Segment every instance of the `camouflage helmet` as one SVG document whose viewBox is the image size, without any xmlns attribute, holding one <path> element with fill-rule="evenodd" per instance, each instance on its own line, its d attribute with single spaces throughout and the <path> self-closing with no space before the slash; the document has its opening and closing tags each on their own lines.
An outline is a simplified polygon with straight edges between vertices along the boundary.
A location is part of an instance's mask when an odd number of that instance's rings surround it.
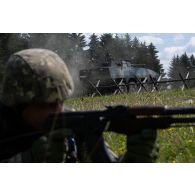
<svg viewBox="0 0 195 195">
<path fill-rule="evenodd" d="M 10 57 L 6 65 L 3 81 L 2 91 L 2 95 L 1 100 L 5 105 L 10 106 L 34 102 L 35 103 L 51 103 L 57 100 L 61 100 L 62 101 L 71 95 L 74 87 L 73 82 L 65 63 L 57 54 L 49 50 L 43 49 L 27 49 L 15 53 Z"/>
</svg>

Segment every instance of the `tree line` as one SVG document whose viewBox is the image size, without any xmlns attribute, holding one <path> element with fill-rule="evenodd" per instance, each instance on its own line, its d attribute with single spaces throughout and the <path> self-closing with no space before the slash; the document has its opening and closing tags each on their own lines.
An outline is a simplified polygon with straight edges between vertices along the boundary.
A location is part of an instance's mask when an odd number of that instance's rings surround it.
<svg viewBox="0 0 195 195">
<path fill-rule="evenodd" d="M 90 37 L 90 41 L 88 45 L 89 47 L 88 52 L 89 62 L 94 66 L 99 66 L 104 63 L 109 63 L 110 60 L 119 61 L 126 59 L 131 61 L 131 63 L 138 64 L 145 64 L 147 68 L 149 68 L 159 73 L 164 71 L 159 59 L 158 58 L 158 52 L 155 46 L 151 43 L 147 46 L 145 42 L 140 42 L 137 37 L 132 38 L 128 33 L 122 35 L 117 34 L 116 33 L 114 37 L 113 34 L 108 33 L 106 34 L 102 34 L 99 39 L 98 39 L 97 35 L 93 34 Z"/>
<path fill-rule="evenodd" d="M 127 33 L 123 34 L 104 33 L 99 36 L 94 33 L 86 37 L 86 34 L 80 33 L 0 33 L 0 73 L 3 74 L 4 65 L 11 54 L 15 52 L 23 49 L 32 48 L 44 48 L 52 50 L 57 53 L 66 63 L 74 77 L 78 79 L 78 73 L 80 69 L 89 68 L 99 67 L 108 64 L 112 61 L 130 60 L 133 64 L 145 64 L 147 68 L 149 68 L 159 73 L 164 74 L 163 66 L 160 62 L 158 54 L 159 52 L 153 43 L 147 45 L 146 42 L 141 42 L 136 36 L 134 37 Z M 168 72 L 168 76 L 172 79 L 179 79 L 178 72 L 180 72 L 185 76 L 189 71 L 192 76 L 194 74 L 195 60 L 192 54 L 189 58 L 185 52 L 180 56 L 174 56 L 170 63 L 170 67 Z M 0 80 L 2 77 L 0 74 Z"/>
<path fill-rule="evenodd" d="M 184 52 L 184 53 L 179 56 L 180 55 L 176 55 L 171 59 L 170 66 L 168 72 L 168 77 L 174 80 L 181 79 L 179 75 L 180 74 L 184 79 L 188 73 L 190 78 L 195 78 L 195 58 L 193 54 L 189 56 L 188 56 L 186 52 Z M 195 85 L 195 81 L 186 82 L 189 87 L 194 87 Z M 181 85 L 181 83 L 172 83 L 172 87 L 177 87 Z"/>
<path fill-rule="evenodd" d="M 126 59 L 130 60 L 132 63 L 141 64 L 145 64 L 154 71 L 159 72 L 163 70 L 162 66 L 158 57 L 158 52 L 156 48 L 152 43 L 148 45 L 144 42 L 140 42 L 137 37 L 132 38 L 129 34 L 118 34 L 104 33 L 99 37 L 95 34 L 91 34 L 87 43 L 85 34 L 79 33 L 71 33 L 59 34 L 45 33 L 41 34 L 37 33 L 19 34 L 10 34 L 2 33 L 0 36 L 0 63 L 2 66 L 11 54 L 22 49 L 31 48 L 45 48 L 50 49 L 54 51 L 60 55 L 65 61 L 69 67 L 82 68 L 88 68 L 102 66 L 102 64 L 107 63 L 111 60 L 119 61 Z"/>
</svg>

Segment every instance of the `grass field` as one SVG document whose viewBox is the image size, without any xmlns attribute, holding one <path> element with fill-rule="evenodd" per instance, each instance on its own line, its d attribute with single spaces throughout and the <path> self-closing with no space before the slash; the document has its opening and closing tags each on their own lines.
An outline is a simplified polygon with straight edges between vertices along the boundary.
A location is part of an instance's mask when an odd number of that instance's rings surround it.
<svg viewBox="0 0 195 195">
<path fill-rule="evenodd" d="M 92 97 L 79 98 L 75 98 L 69 99 L 65 104 L 76 109 L 77 110 L 99 110 L 104 109 L 106 105 L 118 105 L 137 106 L 150 105 L 157 106 L 162 106 L 166 105 L 174 107 L 189 106 L 195 106 L 195 89 L 191 90 L 177 91 L 168 91 L 149 93 L 144 93 L 136 94 L 138 93 L 133 93 L 111 96 Z M 168 162 L 172 163 L 185 162 L 195 162 L 195 138 L 194 140 L 195 132 L 195 127 L 185 127 L 181 128 L 171 128 L 164 130 L 158 130 L 158 141 L 160 145 L 160 152 L 158 157 L 157 162 Z M 120 154 L 125 153 L 125 145 L 126 139 L 124 135 L 120 135 L 113 133 L 107 133 L 104 138 L 106 139 L 115 153 Z"/>
</svg>

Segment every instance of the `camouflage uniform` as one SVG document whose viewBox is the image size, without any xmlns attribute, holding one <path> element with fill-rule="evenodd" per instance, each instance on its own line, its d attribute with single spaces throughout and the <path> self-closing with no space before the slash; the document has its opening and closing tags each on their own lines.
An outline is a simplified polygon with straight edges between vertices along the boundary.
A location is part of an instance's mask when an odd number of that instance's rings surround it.
<svg viewBox="0 0 195 195">
<path fill-rule="evenodd" d="M 51 51 L 43 49 L 28 49 L 16 53 L 11 56 L 7 62 L 4 76 L 3 80 L 3 84 L 1 100 L 1 114 L 0 118 L 1 122 L 1 132 L 0 136 L 5 139 L 11 136 L 17 136 L 18 133 L 26 133 L 34 130 L 31 126 L 24 121 L 21 115 L 21 107 L 32 102 L 35 103 L 51 103 L 57 100 L 61 100 L 62 101 L 71 95 L 73 91 L 74 87 L 73 82 L 65 63 L 63 61 L 58 55 Z M 35 138 L 32 137 L 27 140 L 23 139 L 14 140 L 8 144 L 1 150 L 1 159 L 4 159 L 9 156 L 13 154 L 12 158 L 11 158 L 6 161 L 15 162 L 13 161 L 19 162 L 32 161 L 30 154 L 24 151 L 31 146 Z M 23 153 L 17 154 L 15 153 L 19 151 L 23 151 Z"/>
<path fill-rule="evenodd" d="M 12 136 L 17 136 L 18 133 L 22 133 L 33 132 L 33 128 L 23 120 L 21 113 L 20 106 L 31 103 L 51 103 L 60 100 L 62 101 L 69 97 L 72 93 L 74 88 L 73 82 L 66 65 L 58 55 L 51 51 L 43 49 L 28 49 L 16 53 L 11 56 L 6 66 L 5 73 L 3 81 L 3 85 L 0 108 L 1 132 L 0 136 L 6 139 Z M 33 160 L 31 154 L 28 150 L 32 145 L 35 139 L 33 136 L 27 140 L 20 138 L 13 140 L 7 144 L 1 144 L 0 154 L 1 158 L 4 162 L 32 162 Z M 101 144 L 101 154 L 103 149 Z"/>
<path fill-rule="evenodd" d="M 33 127 L 23 120 L 22 113 L 25 106 L 31 103 L 52 103 L 58 100 L 63 101 L 71 95 L 74 89 L 73 82 L 65 63 L 63 61 L 58 55 L 51 51 L 44 49 L 27 49 L 16 53 L 11 56 L 7 63 L 4 75 L 3 84 L 0 107 L 0 140 L 5 140 L 0 142 L 0 160 L 3 162 L 45 162 L 43 157 L 46 151 L 47 137 L 42 136 L 41 138 L 34 136 L 32 136 L 27 139 L 20 137 L 16 139 L 10 140 L 10 137 L 34 131 Z M 76 139 L 78 148 L 78 157 L 80 162 L 118 162 L 119 158 L 113 153 L 105 143 L 101 134 L 98 136 L 88 136 Z M 126 153 L 125 158 L 123 158 L 123 162 L 150 162 L 151 160 L 150 154 L 153 148 L 153 144 L 156 138 L 156 135 L 145 139 L 141 134 L 133 139 L 133 137 L 126 142 L 132 147 L 126 147 L 131 149 L 131 153 Z M 57 147 L 51 150 L 55 153 L 59 152 Z M 136 147 L 140 142 L 142 147 Z M 54 162 L 63 161 L 63 158 Z M 136 154 L 139 155 L 136 161 Z M 75 138 L 70 137 L 72 141 Z M 49 162 L 53 162 L 51 158 Z M 64 145 L 64 141 L 60 140 L 63 143 Z M 149 146 L 149 151 L 147 147 L 147 146 Z"/>
</svg>

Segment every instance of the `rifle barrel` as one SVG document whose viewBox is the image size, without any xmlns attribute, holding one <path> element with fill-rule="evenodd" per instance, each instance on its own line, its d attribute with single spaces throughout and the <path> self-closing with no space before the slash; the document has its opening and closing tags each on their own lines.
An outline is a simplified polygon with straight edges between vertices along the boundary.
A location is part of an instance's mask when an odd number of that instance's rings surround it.
<svg viewBox="0 0 195 195">
<path fill-rule="evenodd" d="M 124 111 L 129 113 L 129 115 L 143 116 L 152 115 L 177 115 L 194 114 L 195 116 L 195 107 L 176 107 L 158 106 L 143 106 L 129 107 L 122 106 L 118 106 L 114 107 L 108 107 L 108 111 L 110 109 L 112 111 L 118 110 L 119 113 L 121 108 L 121 113 L 123 109 Z"/>
<path fill-rule="evenodd" d="M 182 107 L 174 108 L 170 108 L 166 107 L 168 108 L 165 107 L 165 114 L 169 115 L 180 114 L 178 115 L 189 114 L 195 114 L 195 107 Z"/>
</svg>

